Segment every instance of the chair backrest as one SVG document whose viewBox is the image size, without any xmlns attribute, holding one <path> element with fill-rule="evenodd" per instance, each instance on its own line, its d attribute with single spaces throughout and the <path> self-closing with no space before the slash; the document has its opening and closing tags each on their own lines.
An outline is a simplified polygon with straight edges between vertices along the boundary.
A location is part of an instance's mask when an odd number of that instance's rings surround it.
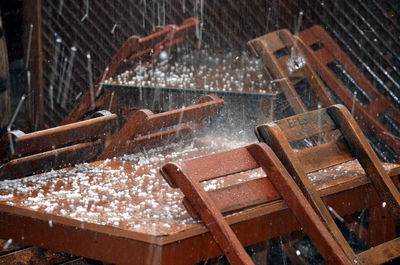
<svg viewBox="0 0 400 265">
<path fill-rule="evenodd" d="M 173 110 L 161 113 L 154 114 L 149 110 L 139 110 L 129 114 L 121 130 L 113 136 L 113 140 L 107 146 L 102 154 L 97 159 L 103 159 L 129 153 L 133 153 L 139 151 L 141 147 L 151 148 L 160 145 L 164 145 L 170 142 L 185 139 L 189 139 L 189 136 L 202 128 L 204 119 L 213 115 L 223 106 L 224 101 L 215 95 L 208 95 L 201 98 L 198 104 L 180 109 Z"/>
<path fill-rule="evenodd" d="M 293 37 L 297 40 L 299 48 L 318 76 L 325 82 L 331 93 L 335 96 L 337 103 L 341 103 L 351 110 L 353 115 L 360 117 L 360 125 L 366 134 L 371 138 L 375 134 L 382 140 L 387 150 L 393 149 L 395 151 L 390 154 L 398 160 L 400 152 L 400 142 L 398 138 L 400 135 L 400 110 L 393 105 L 368 79 L 358 68 L 340 47 L 321 26 L 316 25 L 299 33 L 299 36 Z M 383 155 L 383 152 L 379 152 Z"/>
<path fill-rule="evenodd" d="M 324 85 L 319 78 L 315 78 L 315 74 L 313 70 L 308 64 L 305 59 L 301 54 L 297 46 L 297 41 L 293 38 L 291 33 L 286 29 L 282 29 L 259 37 L 248 42 L 248 44 L 255 55 L 261 58 L 267 69 L 265 72 L 271 80 L 270 82 L 276 84 L 281 89 L 290 105 L 296 114 L 305 112 L 309 109 L 314 109 L 318 106 L 319 101 L 324 105 L 331 105 L 334 101 L 324 89 L 321 89 Z M 313 94 L 306 103 L 300 96 L 305 93 L 309 93 Z"/>
<path fill-rule="evenodd" d="M 290 151 L 290 154 L 293 154 L 302 166 L 305 174 L 315 171 L 355 159 L 353 155 L 350 151 L 346 142 L 336 123 L 332 119 L 328 112 L 328 108 L 317 110 L 304 113 L 269 123 L 265 126 L 259 126 L 256 131 L 258 138 L 263 141 L 268 143 L 272 146 L 275 146 L 271 141 L 272 137 L 270 128 L 279 128 L 278 132 L 281 138 L 279 140 L 281 145 L 284 146 L 285 151 Z"/>
<path fill-rule="evenodd" d="M 97 156 L 104 146 L 106 139 L 116 124 L 117 116 L 106 111 L 102 111 L 98 113 L 100 117 L 93 118 L 83 121 L 39 131 L 25 134 L 21 131 L 11 131 L 5 134 L 0 142 L 0 163 L 2 163 L 0 170 L 0 178 L 8 178 L 21 177 L 34 172 L 38 173 L 45 170 L 75 163 L 82 161 L 88 161 L 92 160 Z"/>
<path fill-rule="evenodd" d="M 298 218 L 298 220 L 312 240 L 317 243 L 317 248 L 329 249 L 330 253 L 321 251 L 327 260 L 336 264 L 350 264 L 341 249 L 331 236 L 303 195 L 289 174 L 270 148 L 264 142 L 228 151 L 177 163 L 169 163 L 162 167 L 161 172 L 163 176 L 170 185 L 175 188 L 179 187 L 185 196 L 184 204 L 189 213 L 196 219 L 201 219 L 210 231 L 231 264 L 253 264 L 238 239 L 225 220 L 222 213 L 230 213 L 283 198 L 294 213 Z M 204 182 L 241 173 L 245 173 L 262 167 L 260 178 L 243 181 L 231 186 L 209 191 L 205 190 L 203 186 Z"/>
<path fill-rule="evenodd" d="M 124 69 L 126 70 L 132 62 L 139 59 L 143 59 L 141 63 L 147 63 L 157 58 L 162 50 L 166 50 L 170 51 L 178 45 L 185 41 L 185 36 L 195 31 L 196 26 L 201 22 L 197 19 L 193 18 L 188 18 L 180 26 L 170 25 L 159 27 L 151 34 L 145 37 L 140 37 L 135 35 L 128 38 L 128 39 L 116 53 L 105 70 L 98 78 L 90 89 L 85 94 L 80 101 L 61 123 L 66 124 L 79 120 L 85 113 L 102 104 L 102 98 L 97 99 L 95 104 L 93 104 L 95 99 L 101 92 L 101 83 L 110 78 Z"/>
<path fill-rule="evenodd" d="M 388 209 L 395 222 L 400 223 L 400 193 L 383 168 L 381 163 L 348 110 L 342 105 L 334 105 L 328 108 L 321 109 L 298 115 L 257 127 L 256 132 L 259 139 L 268 143 L 288 170 L 313 207 L 330 229 L 335 238 L 339 242 L 347 256 L 354 260 L 360 260 L 351 249 L 333 220 L 329 211 L 317 194 L 309 178 L 307 173 L 338 164 L 355 158 L 359 161 L 382 201 L 387 203 Z M 317 145 L 297 151 L 292 146 L 297 142 L 305 139 L 316 140 Z M 322 139 L 331 139 L 321 144 L 317 142 Z M 327 133 L 330 137 L 317 137 Z"/>
</svg>

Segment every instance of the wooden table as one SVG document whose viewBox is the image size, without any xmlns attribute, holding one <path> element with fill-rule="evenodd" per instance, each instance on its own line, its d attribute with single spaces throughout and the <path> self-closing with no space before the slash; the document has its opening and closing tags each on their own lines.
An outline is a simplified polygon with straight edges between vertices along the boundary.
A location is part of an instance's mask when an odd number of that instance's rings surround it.
<svg viewBox="0 0 400 265">
<path fill-rule="evenodd" d="M 218 140 L 208 138 L 146 151 L 141 154 L 124 156 L 119 158 L 78 165 L 74 167 L 20 179 L 0 182 L 0 237 L 57 251 L 118 264 L 191 264 L 220 255 L 221 251 L 204 226 L 191 218 L 186 211 L 181 202 L 183 195 L 179 192 L 170 188 L 158 171 L 159 167 L 170 161 L 178 161 L 238 147 L 244 144 Z M 339 170 L 335 167 L 320 172 L 310 173 L 309 177 L 316 186 L 320 194 L 340 216 L 377 205 L 379 201 L 369 182 L 358 163 L 349 162 Z M 300 229 L 298 222 L 283 200 L 279 199 L 226 217 L 243 244 L 247 246 Z M 225 182 L 215 181 L 206 184 L 209 189 L 217 188 L 254 178 L 264 177 L 262 171 L 252 171 L 245 174 L 235 175 Z M 383 164 L 392 177 L 400 173 L 400 166 L 392 164 Z"/>
</svg>

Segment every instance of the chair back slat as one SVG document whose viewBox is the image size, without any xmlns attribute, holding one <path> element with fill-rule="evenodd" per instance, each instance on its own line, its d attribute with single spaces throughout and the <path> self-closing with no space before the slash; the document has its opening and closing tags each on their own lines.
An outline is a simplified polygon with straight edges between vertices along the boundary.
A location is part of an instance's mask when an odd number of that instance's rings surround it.
<svg viewBox="0 0 400 265">
<path fill-rule="evenodd" d="M 9 145 L 7 146 L 8 160 L 19 157 L 53 149 L 72 143 L 83 141 L 87 141 L 93 139 L 104 138 L 106 133 L 110 131 L 110 130 L 116 122 L 117 116 L 110 113 L 105 116 L 91 119 L 66 125 L 56 127 L 22 135 L 18 137 L 12 137 L 13 141 L 13 150 L 10 150 L 9 136 L 7 135 L 3 136 L 3 141 L 7 141 Z M 4 157 L 0 160 L 4 161 Z M 3 151 L 0 153 L 4 153 L 4 149 Z"/>
<path fill-rule="evenodd" d="M 299 93 L 295 87 L 296 83 L 291 81 L 292 79 L 298 81 L 306 79 L 315 94 L 315 98 L 320 100 L 324 106 L 333 104 L 333 100 L 328 92 L 323 89 L 324 85 L 322 81 L 315 75 L 314 71 L 308 64 L 298 49 L 297 40 L 292 37 L 291 33 L 287 29 L 276 31 L 249 41 L 248 44 L 255 55 L 261 58 L 268 71 L 266 71 L 269 79 L 281 89 L 290 105 L 296 114 L 302 113 L 308 110 L 306 105 L 300 97 Z M 317 105 L 317 100 L 313 99 L 309 105 Z"/>
<path fill-rule="evenodd" d="M 298 158 L 300 162 L 303 166 L 305 173 L 309 173 L 343 163 L 354 159 L 348 148 L 346 143 L 341 139 L 339 140 L 333 141 L 313 147 L 307 148 L 296 152 Z"/>
<path fill-rule="evenodd" d="M 317 242 L 317 246 L 323 249 L 330 249 L 329 252 L 322 252 L 325 258 L 339 264 L 351 264 L 346 259 L 345 255 L 316 214 L 289 174 L 269 147 L 264 142 L 221 153 L 177 163 L 169 163 L 163 166 L 161 171 L 163 176 L 171 186 L 180 188 L 184 195 L 184 204 L 189 213 L 196 219 L 202 220 L 224 252 L 231 264 L 253 264 L 244 250 L 242 245 L 224 218 L 222 213 L 229 213 L 277 200 L 283 198 L 311 238 Z M 204 181 L 212 180 L 226 175 L 225 180 L 230 177 L 240 177 L 235 173 L 248 173 L 249 169 L 262 169 L 263 174 L 254 179 L 247 179 L 242 182 L 207 192 L 203 187 Z"/>
<path fill-rule="evenodd" d="M 167 127 L 183 125 L 190 122 L 199 123 L 207 117 L 211 116 L 223 106 L 223 100 L 214 95 L 209 95 L 202 98 L 202 99 L 198 104 L 180 109 L 173 110 L 166 112 L 155 114 L 149 116 L 146 122 L 137 132 L 137 134 L 142 134 L 160 130 Z"/>
<path fill-rule="evenodd" d="M 362 122 L 359 123 L 365 134 L 373 133 L 382 140 L 385 149 L 390 151 L 390 155 L 385 154 L 385 151 L 377 150 L 383 159 L 392 160 L 397 160 L 400 155 L 400 142 L 396 136 L 400 136 L 400 110 L 393 105 L 369 80 L 352 61 L 341 48 L 321 26 L 316 25 L 299 33 L 299 35 L 293 37 L 298 41 L 299 47 L 306 59 L 317 74 L 317 76 L 323 80 L 334 95 L 348 108 L 352 110 L 352 114 L 361 118 Z"/>
<path fill-rule="evenodd" d="M 163 113 L 155 114 L 148 110 L 138 110 L 128 116 L 127 120 L 119 132 L 114 135 L 112 140 L 107 146 L 98 159 L 104 159 L 137 151 L 140 146 L 147 146 L 147 141 L 149 145 L 157 143 L 164 145 L 171 141 L 166 141 L 168 134 L 174 139 L 178 141 L 179 132 L 184 132 L 191 128 L 193 132 L 198 131 L 203 125 L 203 120 L 208 117 L 216 113 L 223 105 L 224 101 L 216 95 L 208 95 L 201 98 L 198 104 L 178 110 L 173 110 Z M 188 136 L 188 133 L 183 133 L 180 138 L 184 135 Z M 188 127 L 190 124 L 194 125 Z"/>
<path fill-rule="evenodd" d="M 272 126 L 279 126 L 289 142 L 293 142 L 301 140 L 308 138 L 327 132 L 337 129 L 337 127 L 335 123 L 328 114 L 326 109 L 320 109 L 318 110 L 312 111 L 297 115 L 273 122 L 272 122 L 267 125 Z M 262 125 L 259 129 L 263 129 Z"/>
<path fill-rule="evenodd" d="M 329 52 L 327 48 L 322 48 L 315 51 L 315 55 L 322 63 L 326 65 L 334 61 L 335 59 L 335 57 Z"/>
</svg>

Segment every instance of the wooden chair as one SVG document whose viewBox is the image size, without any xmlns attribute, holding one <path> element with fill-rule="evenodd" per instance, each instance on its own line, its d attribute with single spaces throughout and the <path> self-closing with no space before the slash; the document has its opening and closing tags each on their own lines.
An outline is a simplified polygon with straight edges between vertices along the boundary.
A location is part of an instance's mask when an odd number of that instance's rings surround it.
<svg viewBox="0 0 400 265">
<path fill-rule="evenodd" d="M 299 51 L 297 43 L 293 38 L 291 33 L 286 29 L 282 29 L 259 37 L 248 42 L 248 44 L 255 56 L 260 57 L 267 68 L 265 72 L 269 78 L 271 83 L 277 84 L 282 91 L 293 110 L 295 114 L 303 113 L 311 109 L 317 108 L 320 102 L 326 107 L 335 103 L 324 88 L 324 85 L 320 79 L 316 77 L 314 70 L 306 62 Z M 296 84 L 308 82 L 309 91 L 300 91 L 300 89 L 296 89 Z M 300 95 L 312 93 L 308 101 L 302 99 Z"/>
<path fill-rule="evenodd" d="M 7 132 L 0 141 L 0 179 L 8 179 L 26 176 L 33 173 L 37 173 L 85 161 L 91 161 L 95 159 L 103 149 L 106 142 L 106 136 L 111 134 L 112 128 L 116 125 L 117 116 L 107 111 L 101 111 L 94 114 L 95 117 L 82 121 L 26 134 L 19 130 Z"/>
<path fill-rule="evenodd" d="M 192 216 L 197 219 L 201 219 L 219 245 L 222 251 L 227 257 L 231 264 L 253 264 L 241 243 L 224 218 L 222 214 L 234 212 L 275 200 L 282 197 L 289 206 L 306 232 L 316 245 L 326 260 L 332 264 L 351 264 L 350 260 L 346 257 L 336 241 L 331 236 L 329 232 L 289 174 L 270 148 L 265 143 L 259 143 L 233 150 L 178 163 L 169 163 L 162 167 L 161 172 L 170 186 L 181 189 L 185 196 L 184 205 Z M 203 187 L 203 182 L 253 170 L 261 167 L 266 176 L 208 192 Z M 240 239 L 245 242 L 245 238 Z"/>
<path fill-rule="evenodd" d="M 188 18 L 179 26 L 173 25 L 169 25 L 155 28 L 153 33 L 144 37 L 140 37 L 136 35 L 129 37 L 127 40 L 116 53 L 109 64 L 104 71 L 95 82 L 91 88 L 87 91 L 79 102 L 74 108 L 64 119 L 61 124 L 65 124 L 78 121 L 86 113 L 91 110 L 104 106 L 104 97 L 98 97 L 101 93 L 101 83 L 118 73 L 129 68 L 134 61 L 141 59 L 143 64 L 147 64 L 158 57 L 161 51 L 166 50 L 170 51 L 185 41 L 186 35 L 195 31 L 196 26 L 198 26 L 200 21 L 194 18 Z"/>
<path fill-rule="evenodd" d="M 341 103 L 345 105 L 357 119 L 360 126 L 368 137 L 375 135 L 385 144 L 387 149 L 392 149 L 395 153 L 390 155 L 396 156 L 396 162 L 399 158 L 400 150 L 400 110 L 396 107 L 376 88 L 343 51 L 340 47 L 321 26 L 316 25 L 299 33 L 299 36 L 294 36 L 299 48 L 304 55 L 308 62 L 317 74 L 326 84 L 335 97 L 337 103 Z M 326 90 L 324 86 L 319 89 Z"/>
<path fill-rule="evenodd" d="M 319 196 L 309 178 L 308 173 L 327 168 L 336 165 L 342 165 L 346 162 L 356 159 L 358 160 L 382 201 L 384 207 L 386 207 L 396 224 L 400 225 L 400 195 L 398 189 L 389 177 L 349 111 L 342 105 L 334 105 L 327 108 L 317 110 L 298 115 L 257 127 L 256 134 L 260 140 L 268 143 L 285 166 L 322 221 L 331 233 L 332 237 L 339 245 L 352 264 L 379 264 L 400 256 L 400 238 L 394 239 L 356 255 L 344 238 L 334 221 L 329 210 Z M 314 140 L 315 145 L 299 150 L 294 149 L 309 139 Z M 301 207 L 300 202 L 294 207 Z M 322 137 L 327 134 L 331 137 Z M 329 141 L 323 139 L 330 139 Z"/>
<path fill-rule="evenodd" d="M 203 120 L 208 117 L 216 113 L 223 105 L 224 101 L 215 95 L 208 95 L 201 98 L 198 104 L 191 106 L 166 112 L 155 114 L 150 111 L 145 109 L 135 111 L 126 117 L 126 121 L 122 128 L 113 137 L 113 139 L 98 158 L 99 160 L 120 155 L 127 153 L 132 153 L 139 150 L 143 147 L 150 148 L 155 146 L 177 140 L 188 139 L 190 135 L 199 130 L 204 126 Z"/>
</svg>

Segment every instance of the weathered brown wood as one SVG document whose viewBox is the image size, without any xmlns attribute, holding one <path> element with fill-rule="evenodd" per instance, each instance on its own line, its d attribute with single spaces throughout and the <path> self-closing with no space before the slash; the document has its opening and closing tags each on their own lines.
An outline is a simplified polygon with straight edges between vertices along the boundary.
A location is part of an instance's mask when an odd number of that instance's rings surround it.
<svg viewBox="0 0 400 265">
<path fill-rule="evenodd" d="M 375 236 L 370 233 L 372 229 L 368 229 L 368 230 L 357 220 L 358 216 L 358 213 L 354 214 L 348 215 L 343 216 L 344 222 L 344 223 L 349 230 L 353 232 L 356 236 L 364 242 L 367 243 L 370 236 L 373 237 Z M 374 227 L 373 229 L 376 229 L 376 231 L 380 231 L 374 225 L 370 228 Z M 373 207 L 368 210 L 372 211 L 370 210 L 376 207 L 374 207 Z M 380 219 L 378 218 L 373 221 Z M 369 225 L 371 224 L 370 222 Z"/>
<path fill-rule="evenodd" d="M 293 86 L 287 79 L 287 76 L 284 71 L 281 67 L 276 67 L 280 65 L 275 56 L 274 53 L 279 50 L 286 48 L 282 41 L 281 41 L 277 32 L 274 32 L 250 41 L 248 43 L 254 55 L 255 55 L 261 58 L 263 62 L 271 73 L 273 79 L 277 79 L 284 94 L 296 113 L 301 113 L 307 111 L 306 106 L 298 99 L 300 98 Z M 281 32 L 288 30 L 282 30 L 278 32 Z"/>
<path fill-rule="evenodd" d="M 264 144 L 254 144 L 247 147 L 210 156 L 190 161 L 178 164 L 168 164 L 162 168 L 163 175 L 168 177 L 170 183 L 179 187 L 185 194 L 187 209 L 193 211 L 192 215 L 200 217 L 218 242 L 224 251 L 224 246 L 229 246 L 229 248 L 242 249 L 241 244 L 233 233 L 226 232 L 226 223 L 221 214 L 221 209 L 230 211 L 238 209 L 238 204 L 243 208 L 244 204 L 259 204 L 266 199 L 272 199 L 270 194 L 277 194 L 267 187 L 272 185 L 265 180 L 270 179 L 274 187 L 285 200 L 311 238 L 318 242 L 317 247 L 322 249 L 321 252 L 327 260 L 335 263 L 350 264 L 337 243 L 331 237 L 328 231 L 319 219 L 316 213 L 312 211 L 306 199 L 287 172 L 268 146 Z M 200 181 L 208 179 L 221 177 L 218 173 L 227 174 L 232 174 L 255 167 L 261 167 L 268 176 L 224 189 L 207 193 L 200 185 Z M 223 160 L 224 156 L 229 161 L 236 158 L 237 164 L 234 171 L 231 167 L 222 170 L 212 166 L 208 168 L 203 167 L 204 162 L 208 161 L 207 165 L 224 165 Z M 230 262 L 237 262 L 238 257 L 225 252 Z M 194 178 L 191 178 L 190 172 L 194 172 Z M 311 227 L 305 225 L 310 223 L 315 225 Z M 249 161 L 254 159 L 257 163 Z M 195 176 L 208 176 L 200 178 Z M 303 202 L 297 206 L 298 201 Z M 211 222 L 211 225 L 206 222 Z"/>
<path fill-rule="evenodd" d="M 3 164 L 0 170 L 0 180 L 8 179 L 12 179 L 27 176 L 33 174 L 41 173 L 48 170 L 55 169 L 66 166 L 70 166 L 80 162 L 93 161 L 103 148 L 103 142 L 100 140 L 96 140 L 98 141 L 77 144 L 57 149 L 15 159 Z"/>
<path fill-rule="evenodd" d="M 186 176 L 186 167 L 183 165 L 176 165 L 170 164 L 168 173 L 165 168 L 163 170 L 163 174 L 168 174 L 169 178 L 173 178 L 175 183 L 182 191 L 191 203 L 191 206 L 200 217 L 222 250 L 229 260 L 231 264 L 254 264 L 242 246 L 242 245 L 224 218 L 219 210 L 208 195 L 206 191 L 195 182 Z"/>
<path fill-rule="evenodd" d="M 1 140 L 0 149 L 0 162 L 2 162 L 19 157 L 57 148 L 68 144 L 85 140 L 104 138 L 112 129 L 116 124 L 117 115 L 109 113 L 105 116 L 91 119 L 67 125 L 52 128 L 18 136 L 17 137 L 6 134 Z M 10 144 L 10 138 L 14 142 Z"/>
<path fill-rule="evenodd" d="M 273 32 L 252 40 L 248 42 L 248 44 L 255 55 L 262 58 L 263 62 L 269 71 L 272 78 L 271 82 L 277 83 L 279 88 L 282 90 L 285 96 L 295 113 L 302 113 L 308 110 L 294 87 L 294 83 L 289 79 L 293 79 L 294 75 L 298 79 L 306 78 L 308 82 L 315 92 L 319 100 L 325 105 L 330 105 L 334 103 L 334 101 L 326 90 L 322 89 L 324 85 L 320 79 L 315 75 L 314 71 L 307 63 L 298 66 L 298 69 L 291 69 L 288 64 L 297 64 L 291 61 L 299 58 L 305 60 L 299 52 L 297 40 L 292 38 L 291 33 L 286 29 Z M 315 103 L 311 104 L 316 108 L 318 105 L 317 99 L 311 99 Z M 281 56 L 278 54 L 283 52 L 285 50 L 287 55 Z"/>
<path fill-rule="evenodd" d="M 300 164 L 304 165 L 303 168 L 306 173 L 313 172 L 325 168 L 343 163 L 355 159 L 349 153 L 347 148 L 346 143 L 340 140 L 341 141 L 333 141 L 323 144 L 298 151 L 297 155 L 300 161 Z M 330 156 L 329 160 L 325 159 Z"/>
<path fill-rule="evenodd" d="M 15 242 L 20 241 L 23 236 L 25 244 L 42 245 L 47 248 L 89 258 L 117 264 L 133 264 L 140 265 L 148 263 L 157 264 L 193 264 L 209 258 L 221 255 L 221 251 L 205 228 L 200 224 L 188 224 L 174 233 L 150 235 L 108 226 L 98 225 L 88 222 L 83 222 L 64 216 L 52 216 L 47 213 L 7 206 L 0 203 L 0 238 L 13 238 Z M 247 211 L 239 212 L 226 218 L 242 243 L 246 246 L 292 232 L 301 228 L 295 217 L 282 200 L 278 199 Z M 325 181 L 321 184 L 316 182 L 316 188 L 327 204 L 332 205 L 341 216 L 380 204 L 379 199 L 365 174 L 361 171 L 350 178 L 346 177 L 341 181 Z M 386 170 L 392 175 L 399 173 L 399 167 L 387 164 Z M 49 220 L 53 220 L 53 228 L 49 229 Z M 142 255 L 131 255 L 133 249 Z M 156 227 L 162 227 L 161 223 L 156 223 Z M 166 196 L 158 193 L 154 196 Z M 320 178 L 324 179 L 322 172 Z M 362 200 L 358 200 L 362 197 L 366 197 Z M 148 257 L 153 257 L 150 261 Z"/>
<path fill-rule="evenodd" d="M 363 263 L 361 264 L 372 264 L 370 265 L 380 264 L 384 263 L 393 259 L 400 256 L 400 237 L 393 240 L 383 243 L 378 246 L 369 249 L 357 255 L 359 258 Z"/>
<path fill-rule="evenodd" d="M 43 67 L 43 60 L 42 23 L 42 0 L 25 0 L 23 3 L 24 24 L 23 22 L 24 32 L 24 50 L 25 60 L 30 59 L 26 64 L 27 68 L 25 72 L 25 76 L 26 84 L 25 83 L 27 98 L 27 123 L 29 124 L 31 131 L 44 129 L 44 90 Z"/>
<path fill-rule="evenodd" d="M 299 33 L 299 36 L 294 37 L 298 42 L 299 48 L 307 59 L 311 66 L 322 80 L 326 83 L 331 90 L 348 108 L 352 110 L 353 115 L 361 117 L 359 125 L 361 126 L 364 132 L 368 132 L 372 131 L 398 153 L 400 153 L 400 143 L 396 134 L 392 132 L 378 121 L 376 116 L 384 114 L 389 116 L 398 122 L 400 117 L 400 110 L 390 103 L 368 79 L 362 73 L 340 47 L 321 26 L 317 25 Z M 337 61 L 345 70 L 357 84 L 368 96 L 371 100 L 365 107 L 355 99 L 349 90 L 344 87 L 344 86 L 326 65 L 333 60 Z M 324 48 L 314 51 L 309 47 L 317 43 L 321 43 Z"/>
<path fill-rule="evenodd" d="M 179 130 L 186 129 L 196 129 L 196 127 L 187 127 L 187 123 L 198 124 L 197 129 L 202 123 L 203 119 L 212 115 L 218 111 L 223 105 L 223 100 L 214 95 L 207 95 L 202 98 L 197 105 L 190 106 L 185 108 L 170 111 L 158 114 L 154 114 L 149 110 L 141 110 L 135 111 L 127 117 L 127 120 L 120 131 L 114 135 L 112 140 L 105 149 L 98 159 L 103 159 L 123 154 L 134 149 L 136 144 L 144 144 L 146 139 L 151 140 L 157 137 L 161 137 L 159 130 L 164 129 L 163 135 L 165 136 L 179 133 Z M 172 126 L 177 126 L 176 128 L 165 130 Z"/>
<path fill-rule="evenodd" d="M 285 135 L 289 142 L 293 142 L 312 137 L 320 134 L 325 132 L 329 132 L 337 128 L 337 125 L 330 119 L 328 114 L 326 110 L 322 110 L 319 112 L 307 112 L 302 115 L 294 116 L 283 119 L 273 122 L 267 124 L 269 127 L 278 126 L 285 132 Z M 260 126 L 256 132 L 264 130 L 265 127 Z M 264 134 L 257 134 L 257 136 L 261 136 Z"/>
<path fill-rule="evenodd" d="M 335 105 L 327 109 L 332 117 L 338 125 L 347 141 L 353 154 L 358 160 L 363 167 L 371 181 L 377 190 L 383 202 L 386 202 L 392 216 L 397 223 L 400 223 L 400 194 L 398 189 L 382 167 L 381 163 L 353 118 L 347 109 L 342 105 Z"/>
<path fill-rule="evenodd" d="M 267 174 L 274 186 L 279 192 L 306 232 L 319 250 L 321 254 L 328 263 L 337 264 L 353 264 L 354 260 L 352 256 L 346 256 L 342 246 L 336 242 L 326 227 L 319 218 L 316 212 L 312 210 L 312 204 L 310 204 L 289 173 L 267 145 L 263 145 L 252 145 L 248 147 L 249 151 Z M 262 148 L 265 153 L 262 153 Z"/>
<path fill-rule="evenodd" d="M 340 105 L 334 105 L 327 109 L 323 109 L 310 112 L 307 114 L 300 114 L 293 117 L 295 118 L 305 116 L 315 116 L 308 121 L 316 123 L 319 120 L 314 117 L 323 117 L 323 119 L 329 119 L 337 125 L 330 128 L 333 129 L 339 128 L 344 136 L 350 149 L 344 148 L 340 148 L 336 149 L 328 148 L 331 152 L 322 152 L 314 153 L 315 159 L 321 163 L 321 157 L 330 162 L 326 165 L 339 163 L 342 158 L 344 153 L 347 152 L 346 159 L 355 156 L 363 167 L 367 175 L 371 180 L 377 192 L 383 201 L 387 203 L 393 217 L 398 224 L 398 216 L 400 212 L 400 208 L 397 200 L 399 195 L 392 181 L 388 176 L 382 165 L 369 145 L 365 137 L 350 114 L 344 106 Z M 275 124 L 262 125 L 257 128 L 258 137 L 270 144 L 286 167 L 294 178 L 301 189 L 325 223 L 335 239 L 353 263 L 357 263 L 361 261 L 354 253 L 340 232 L 333 220 L 330 213 L 323 202 L 317 194 L 307 175 L 306 169 L 312 167 L 306 163 L 313 164 L 312 159 L 304 158 L 303 153 L 294 151 L 289 142 L 294 141 L 289 139 L 299 140 L 299 137 L 293 137 L 293 131 L 286 130 L 287 122 L 287 118 L 285 122 L 279 121 Z M 299 130 L 303 130 L 301 123 L 294 126 Z M 322 150 L 314 147 L 309 152 Z M 310 133 L 305 133 L 302 138 L 307 138 Z M 306 130 L 314 126 L 308 124 Z M 306 152 L 307 156 L 312 156 Z M 328 160 L 337 160 L 333 162 Z M 328 145 L 332 145 L 332 141 Z"/>
<path fill-rule="evenodd" d="M 160 30 L 148 36 L 141 38 L 138 36 L 131 36 L 116 53 L 110 63 L 102 74 L 98 78 L 95 82 L 92 88 L 89 89 L 70 113 L 64 119 L 61 124 L 65 124 L 77 121 L 87 112 L 95 108 L 94 101 L 101 102 L 105 99 L 103 97 L 96 99 L 97 96 L 101 94 L 100 87 L 99 85 L 103 78 L 108 79 L 118 72 L 122 67 L 126 66 L 127 62 L 138 58 L 150 55 L 150 59 L 143 63 L 148 63 L 158 57 L 161 51 L 166 49 L 170 50 L 176 46 L 178 40 L 184 39 L 186 35 L 195 31 L 195 27 L 201 22 L 194 18 L 189 18 L 183 22 L 181 26 L 169 25 L 159 28 Z M 92 90 L 95 96 L 91 95 L 90 90 Z"/>
</svg>

